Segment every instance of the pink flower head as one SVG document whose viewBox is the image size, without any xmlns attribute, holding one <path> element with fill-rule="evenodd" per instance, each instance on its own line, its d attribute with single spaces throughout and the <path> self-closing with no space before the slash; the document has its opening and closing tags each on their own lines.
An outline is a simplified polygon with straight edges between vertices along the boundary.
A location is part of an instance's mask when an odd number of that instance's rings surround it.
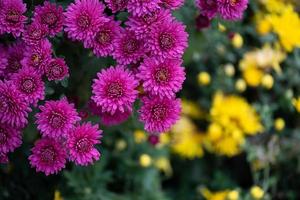
<svg viewBox="0 0 300 200">
<path fill-rule="evenodd" d="M 103 69 L 97 74 L 98 78 L 94 79 L 94 83 L 92 86 L 92 92 L 93 94 L 92 99 L 96 104 L 102 108 L 102 112 L 108 112 L 113 114 L 117 111 L 123 112 L 127 109 L 131 110 L 132 105 L 137 97 L 138 92 L 136 89 L 138 85 L 138 81 L 134 77 L 129 70 L 126 69 L 122 66 L 118 66 L 116 67 L 111 67 L 107 69 Z"/>
<path fill-rule="evenodd" d="M 2 6 L 0 10 L 0 32 L 2 32 L 11 33 L 14 37 L 18 37 L 24 30 L 24 24 L 27 18 L 27 17 L 23 15 L 26 11 L 26 4 L 21 1 L 23 0 L 2 0 Z"/>
<path fill-rule="evenodd" d="M 0 121 L 1 123 L 5 123 L 13 127 L 18 128 L 24 128 L 27 123 L 27 118 L 28 114 L 31 110 L 25 100 L 23 95 L 18 91 L 12 81 L 6 81 L 4 82 L 0 81 Z"/>
<path fill-rule="evenodd" d="M 248 4 L 248 0 L 217 0 L 218 6 L 218 10 L 222 18 L 228 20 L 238 20 L 242 18 L 244 12 L 247 8 Z"/>
<path fill-rule="evenodd" d="M 100 123 L 107 126 L 112 126 L 120 124 L 126 121 L 132 114 L 132 110 L 129 110 L 127 109 L 123 112 L 117 111 L 113 114 L 112 114 L 108 112 L 104 112 L 100 113 Z"/>
<path fill-rule="evenodd" d="M 218 4 L 217 0 L 196 0 L 196 6 L 200 9 L 201 15 L 207 16 L 210 19 L 214 18 L 216 16 L 218 9 Z"/>
<path fill-rule="evenodd" d="M 21 62 L 21 61 L 24 57 L 24 54 L 26 46 L 24 43 L 25 42 L 18 41 L 17 42 L 10 46 L 9 45 L 7 57 L 8 63 L 8 64 L 5 70 L 5 78 L 7 78 L 11 76 L 11 74 L 18 72 L 23 66 Z"/>
<path fill-rule="evenodd" d="M 29 157 L 29 160 L 32 167 L 36 168 L 37 173 L 38 172 L 43 172 L 47 176 L 51 174 L 56 174 L 65 167 L 65 166 L 67 155 L 66 151 L 63 145 L 58 141 L 54 139 L 46 137 L 43 138 L 36 141 L 35 146 L 31 149 L 32 153 Z"/>
<path fill-rule="evenodd" d="M 178 9 L 183 6 L 184 2 L 184 0 L 162 0 L 162 4 L 164 8 L 174 10 Z"/>
<path fill-rule="evenodd" d="M 95 161 L 100 159 L 100 155 L 99 151 L 93 146 L 100 143 L 100 140 L 102 131 L 98 129 L 98 125 L 92 126 L 92 124 L 90 123 L 85 123 L 83 124 L 78 126 L 71 131 L 69 137 L 67 141 L 67 145 L 70 151 L 70 160 L 75 162 L 76 164 L 81 165 L 86 165 L 91 164 Z"/>
<path fill-rule="evenodd" d="M 5 153 L 0 153 L 0 164 L 5 164 L 9 162 L 8 155 Z"/>
<path fill-rule="evenodd" d="M 159 133 L 168 131 L 176 122 L 180 117 L 181 108 L 181 104 L 179 99 L 172 99 L 164 98 L 164 99 L 157 97 L 145 97 L 143 98 L 142 99 L 142 105 L 139 111 L 140 115 L 139 117 L 140 121 L 144 123 L 145 125 L 145 130 L 150 132 L 153 133 Z"/>
<path fill-rule="evenodd" d="M 48 27 L 42 24 L 37 23 L 33 23 L 29 25 L 28 25 L 25 30 L 23 34 L 23 40 L 24 40 L 26 44 L 31 45 L 36 45 L 40 43 L 41 41 L 42 40 L 46 38 L 48 29 L 46 28 Z"/>
<path fill-rule="evenodd" d="M 134 32 L 127 29 L 126 29 L 122 32 L 121 36 L 116 39 L 115 43 L 115 50 L 113 53 L 113 57 L 117 60 L 118 64 L 122 64 L 125 65 L 138 62 L 144 55 L 145 53 L 144 42 L 137 37 Z"/>
<path fill-rule="evenodd" d="M 104 57 L 112 54 L 114 50 L 114 45 L 116 40 L 119 36 L 121 31 L 120 22 L 110 19 L 109 21 L 104 23 L 100 25 L 96 33 L 92 39 L 86 42 L 87 46 L 85 47 L 90 48 L 92 48 L 95 55 L 99 57 Z"/>
<path fill-rule="evenodd" d="M 27 46 L 26 50 L 24 54 L 24 58 L 22 59 L 21 64 L 25 67 L 31 67 L 33 68 L 40 73 L 43 74 L 46 67 L 52 58 L 52 46 L 50 42 L 46 39 L 44 40 L 43 40 L 37 45 L 31 46 Z"/>
<path fill-rule="evenodd" d="M 43 6 L 37 6 L 35 7 L 34 16 L 34 22 L 36 22 L 38 23 L 46 26 L 49 34 L 51 36 L 55 36 L 55 35 L 63 30 L 63 26 L 64 22 L 65 19 L 63 14 L 63 10 L 62 6 L 57 6 L 56 4 L 46 1 Z"/>
<path fill-rule="evenodd" d="M 69 75 L 68 72 L 68 67 L 65 62 L 63 58 L 54 58 L 56 59 L 52 59 L 45 68 L 45 70 L 44 70 L 49 81 L 54 80 L 62 80 Z"/>
<path fill-rule="evenodd" d="M 173 98 L 178 91 L 181 90 L 183 82 L 185 79 L 185 74 L 184 69 L 181 65 L 183 61 L 179 60 L 167 59 L 163 61 L 156 60 L 155 58 L 148 58 L 141 64 L 139 68 L 139 72 L 136 76 L 143 82 L 143 87 L 145 92 L 148 92 L 153 95 L 157 95 L 162 98 L 166 97 L 169 98 Z"/>
<path fill-rule="evenodd" d="M 161 1 L 162 0 L 129 0 L 127 7 L 129 13 L 133 14 L 135 16 L 141 16 L 143 15 L 154 11 L 160 9 L 159 3 L 160 5 Z"/>
<path fill-rule="evenodd" d="M 67 137 L 69 132 L 80 119 L 77 112 L 74 107 L 74 104 L 70 104 L 65 97 L 62 100 L 54 101 L 51 100 L 46 102 L 43 106 L 39 106 L 40 112 L 36 114 L 36 119 L 37 127 L 40 131 L 43 136 L 47 136 L 53 138 L 58 138 Z"/>
<path fill-rule="evenodd" d="M 185 26 L 178 22 L 172 21 L 174 22 L 165 22 L 161 24 L 158 26 L 154 26 L 151 31 L 150 34 L 149 42 L 148 47 L 150 50 L 153 56 L 160 58 L 178 58 L 182 57 L 183 54 L 188 45 L 188 35 L 185 31 Z"/>
<path fill-rule="evenodd" d="M 44 83 L 41 76 L 37 71 L 30 67 L 23 67 L 18 73 L 14 74 L 11 78 L 14 84 L 19 92 L 24 95 L 24 99 L 27 103 L 36 105 L 37 104 L 39 100 L 43 100 L 45 95 L 45 88 Z"/>
<path fill-rule="evenodd" d="M 171 12 L 168 10 L 161 9 L 150 13 L 145 14 L 139 17 L 140 16 L 129 16 L 128 20 L 125 25 L 127 25 L 129 30 L 134 31 L 138 38 L 148 38 L 150 34 L 149 34 L 152 28 L 152 27 L 156 26 L 160 27 L 158 26 L 163 22 L 171 22 L 175 19 L 172 17 Z"/>
<path fill-rule="evenodd" d="M 8 64 L 8 60 L 7 57 L 8 57 L 6 49 L 4 46 L 0 45 L 0 79 L 3 75 L 5 74 L 3 74 Z"/>
<path fill-rule="evenodd" d="M 77 40 L 82 41 L 92 38 L 96 33 L 98 29 L 99 25 L 105 21 L 105 18 L 103 17 L 104 5 L 98 0 L 75 0 L 75 3 L 71 3 L 68 7 L 65 13 L 66 21 L 65 26 L 66 26 L 65 30 L 67 33 L 69 38 L 73 40 Z"/>
<path fill-rule="evenodd" d="M 17 129 L 7 125 L 3 123 L 0 123 L 0 153 L 5 153 L 12 152 L 18 147 L 22 144 L 22 136 L 20 130 Z"/>
<path fill-rule="evenodd" d="M 109 9 L 111 9 L 113 13 L 117 13 L 116 12 L 124 10 L 127 6 L 128 2 L 128 0 L 104 0 L 107 4 Z"/>
</svg>

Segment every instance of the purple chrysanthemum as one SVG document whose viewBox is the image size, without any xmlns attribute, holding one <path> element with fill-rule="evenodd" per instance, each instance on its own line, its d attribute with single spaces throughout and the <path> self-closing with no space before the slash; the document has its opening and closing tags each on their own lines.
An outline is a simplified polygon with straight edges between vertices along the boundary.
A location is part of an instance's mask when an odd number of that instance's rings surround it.
<svg viewBox="0 0 300 200">
<path fill-rule="evenodd" d="M 44 70 L 49 81 L 54 80 L 62 80 L 66 77 L 68 76 L 68 67 L 65 62 L 64 59 L 60 58 L 55 58 L 50 61 L 45 68 L 45 70 Z"/>
<path fill-rule="evenodd" d="M 217 0 L 218 6 L 218 11 L 223 19 L 230 20 L 238 20 L 242 18 L 243 14 L 243 13 L 247 8 L 248 4 L 248 0 Z"/>
<path fill-rule="evenodd" d="M 165 58 L 180 58 L 183 54 L 188 45 L 188 35 L 185 31 L 185 26 L 178 22 L 174 21 L 172 22 L 165 22 L 160 24 L 160 26 L 154 26 L 151 31 L 150 34 L 149 42 L 147 46 L 153 56 L 164 59 Z"/>
<path fill-rule="evenodd" d="M 129 13 L 133 14 L 135 16 L 141 16 L 148 13 L 152 12 L 156 10 L 159 10 L 160 8 L 159 4 L 161 3 L 161 0 L 129 0 L 128 3 L 127 8 Z"/>
<path fill-rule="evenodd" d="M 44 83 L 41 76 L 37 71 L 30 67 L 23 67 L 18 73 L 14 74 L 11 78 L 14 84 L 19 92 L 24 95 L 24 99 L 27 103 L 31 104 L 36 105 L 39 100 L 43 100 L 44 98 L 45 92 L 45 88 Z"/>
<path fill-rule="evenodd" d="M 65 26 L 66 26 L 65 30 L 67 33 L 69 38 L 75 40 L 84 41 L 89 39 L 95 35 L 97 31 L 100 24 L 106 21 L 106 17 L 103 17 L 104 5 L 97 0 L 75 0 L 75 3 L 71 3 L 68 7 L 65 13 L 66 21 Z"/>
<path fill-rule="evenodd" d="M 0 153 L 5 153 L 12 152 L 18 147 L 22 144 L 22 136 L 20 130 L 14 128 L 3 123 L 0 123 Z"/>
<path fill-rule="evenodd" d="M 145 125 L 145 130 L 150 132 L 153 133 L 159 133 L 168 131 L 176 122 L 180 117 L 181 108 L 181 104 L 179 99 L 170 99 L 166 98 L 162 99 L 158 97 L 145 97 L 143 98 L 142 99 L 142 105 L 139 111 L 140 115 L 139 117 L 140 121 L 144 123 Z"/>
<path fill-rule="evenodd" d="M 124 10 L 127 6 L 128 2 L 128 0 L 104 0 L 107 4 L 109 9 L 111 9 L 113 13 L 117 13 L 116 12 Z"/>
<path fill-rule="evenodd" d="M 163 22 L 171 22 L 175 19 L 172 17 L 171 12 L 168 10 L 161 9 L 141 16 L 129 16 L 128 21 L 125 23 L 128 27 L 128 29 L 135 32 L 138 38 L 148 38 L 152 27 L 155 26 L 159 26 Z"/>
<path fill-rule="evenodd" d="M 3 0 L 2 5 L 2 7 L 0 11 L 0 28 L 1 32 L 11 33 L 14 37 L 18 37 L 24 30 L 24 24 L 27 18 L 27 17 L 23 15 L 26 11 L 26 4 L 21 1 L 23 0 Z"/>
<path fill-rule="evenodd" d="M 145 53 L 144 42 L 136 36 L 134 32 L 127 29 L 126 29 L 122 32 L 121 36 L 116 39 L 115 43 L 115 50 L 113 53 L 113 57 L 117 60 L 118 64 L 122 64 L 126 65 L 131 63 L 135 63 L 139 61 L 144 55 Z"/>
<path fill-rule="evenodd" d="M 145 92 L 149 92 L 152 95 L 157 95 L 162 98 L 166 97 L 169 98 L 173 98 L 178 91 L 182 88 L 183 81 L 185 80 L 185 75 L 184 68 L 181 66 L 182 62 L 181 60 L 167 59 L 163 61 L 159 61 L 154 58 L 148 58 L 150 59 L 145 59 L 143 63 L 139 66 L 139 72 L 136 76 L 143 82 L 143 88 Z"/>
<path fill-rule="evenodd" d="M 94 80 L 94 84 L 92 85 L 93 91 L 92 101 L 93 99 L 97 105 L 101 107 L 103 112 L 108 112 L 113 114 L 117 111 L 123 112 L 127 109 L 131 110 L 132 105 L 137 97 L 138 92 L 136 89 L 138 85 L 138 81 L 134 77 L 129 70 L 126 69 L 122 66 L 115 67 L 111 67 L 107 69 L 102 70 L 97 74 L 98 78 Z"/>
<path fill-rule="evenodd" d="M 69 150 L 70 158 L 70 160 L 75 162 L 76 164 L 81 165 L 87 165 L 92 163 L 100 158 L 100 154 L 99 151 L 93 146 L 100 143 L 100 140 L 102 131 L 98 129 L 98 125 L 94 125 L 94 126 L 90 123 L 85 123 L 83 124 L 78 126 L 71 131 L 69 137 L 67 141 L 67 145 Z"/>
<path fill-rule="evenodd" d="M 114 51 L 115 41 L 119 36 L 121 31 L 120 23 L 119 21 L 115 21 L 112 19 L 108 20 L 110 21 L 104 23 L 100 25 L 94 37 L 86 42 L 86 47 L 88 48 L 92 48 L 95 55 L 99 57 L 104 57 L 110 55 L 112 55 L 113 51 Z"/>
<path fill-rule="evenodd" d="M 5 73 L 4 74 L 5 78 L 7 78 L 11 76 L 11 74 L 18 72 L 23 66 L 21 62 L 21 61 L 24 57 L 26 46 L 24 43 L 24 42 L 19 41 L 8 47 L 8 51 L 7 56 L 8 64 L 5 70 L 4 69 Z"/>
<path fill-rule="evenodd" d="M 1 153 L 0 151 L 0 164 L 5 164 L 9 162 L 8 155 L 5 153 Z"/>
<path fill-rule="evenodd" d="M 200 9 L 201 15 L 207 16 L 210 19 L 214 18 L 216 16 L 218 9 L 218 4 L 217 0 L 196 0 L 196 6 Z"/>
<path fill-rule="evenodd" d="M 4 74 L 3 74 L 8 64 L 8 57 L 6 49 L 4 46 L 0 45 L 0 78 L 4 76 Z"/>
<path fill-rule="evenodd" d="M 196 19 L 196 29 L 199 31 L 205 28 L 208 28 L 210 26 L 211 20 L 212 19 L 210 19 L 206 16 L 201 14 L 197 16 Z"/>
<path fill-rule="evenodd" d="M 36 168 L 37 173 L 38 172 L 44 172 L 46 176 L 57 173 L 65 167 L 65 166 L 67 155 L 66 151 L 63 145 L 58 141 L 54 139 L 45 137 L 36 142 L 34 147 L 31 149 L 32 153 L 29 157 L 30 163 L 32 167 Z"/>
<path fill-rule="evenodd" d="M 29 25 L 28 25 L 25 30 L 22 36 L 22 37 L 26 44 L 31 45 L 38 45 L 41 41 L 42 40 L 46 38 L 48 29 L 47 28 L 45 25 L 37 23 L 33 23 Z"/>
<path fill-rule="evenodd" d="M 123 112 L 117 111 L 113 114 L 107 112 L 103 112 L 99 114 L 100 118 L 100 123 L 107 126 L 112 126 L 120 124 L 127 120 L 132 114 L 132 110 L 129 110 L 127 109 Z"/>
<path fill-rule="evenodd" d="M 44 73 L 46 67 L 52 58 L 52 46 L 50 42 L 46 39 L 44 40 L 42 40 L 38 45 L 30 46 L 27 47 L 25 52 L 24 53 L 24 57 L 21 63 L 24 67 L 31 67 L 35 69 L 37 71 L 42 74 Z"/>
<path fill-rule="evenodd" d="M 23 95 L 18 91 L 12 81 L 6 81 L 4 82 L 0 81 L 0 122 L 5 123 L 13 127 L 18 128 L 23 128 L 27 123 L 27 118 L 28 114 L 31 110 L 25 100 Z"/>
<path fill-rule="evenodd" d="M 162 2 L 162 6 L 167 9 L 175 10 L 178 9 L 183 6 L 184 2 L 184 0 L 161 0 Z"/>
<path fill-rule="evenodd" d="M 46 101 L 45 105 L 41 106 L 39 106 L 40 112 L 36 114 L 36 119 L 37 127 L 40 131 L 43 136 L 47 136 L 53 138 L 58 138 L 67 137 L 69 132 L 80 119 L 77 112 L 74 107 L 74 104 L 70 104 L 65 97 L 64 99 L 56 101 Z"/>
<path fill-rule="evenodd" d="M 56 4 L 46 1 L 43 6 L 36 6 L 35 9 L 34 13 L 34 17 L 33 21 L 46 26 L 48 30 L 49 35 L 51 36 L 55 36 L 55 35 L 63 30 L 64 19 L 63 10 L 62 6 L 57 6 Z"/>
</svg>

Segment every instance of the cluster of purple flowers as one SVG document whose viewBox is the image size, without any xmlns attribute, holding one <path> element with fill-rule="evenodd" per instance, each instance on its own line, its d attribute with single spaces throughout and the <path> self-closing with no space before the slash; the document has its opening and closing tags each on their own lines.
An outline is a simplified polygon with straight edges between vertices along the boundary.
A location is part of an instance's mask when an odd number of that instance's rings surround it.
<svg viewBox="0 0 300 200">
<path fill-rule="evenodd" d="M 97 57 L 111 56 L 116 60 L 117 64 L 99 72 L 92 85 L 92 97 L 88 104 L 92 113 L 100 117 L 100 122 L 104 125 L 110 126 L 119 124 L 127 120 L 133 114 L 133 106 L 137 99 L 140 99 L 139 119 L 144 125 L 147 132 L 154 134 L 168 131 L 171 127 L 179 119 L 181 110 L 180 100 L 176 98 L 176 93 L 180 91 L 185 78 L 185 73 L 182 64 L 182 56 L 188 45 L 188 35 L 185 31 L 185 26 L 179 22 L 172 16 L 171 11 L 183 5 L 183 0 L 105 0 L 105 4 L 97 0 L 76 0 L 67 7 L 65 12 L 62 7 L 47 1 L 42 5 L 35 7 L 31 20 L 25 16 L 26 6 L 22 0 L 0 0 L 0 35 L 10 34 L 17 39 L 14 43 L 6 46 L 0 44 L 0 162 L 8 162 L 7 155 L 22 144 L 22 130 L 28 123 L 28 114 L 32 111 L 32 107 L 39 107 L 39 112 L 35 115 L 37 128 L 41 135 L 41 139 L 36 142 L 29 157 L 31 166 L 47 175 L 56 173 L 65 167 L 67 160 L 72 161 L 79 165 L 88 165 L 99 159 L 100 154 L 94 145 L 99 144 L 102 132 L 99 127 L 88 122 L 80 122 L 81 118 L 74 105 L 65 98 L 58 100 L 47 100 L 40 106 L 41 101 L 45 99 L 45 81 L 57 81 L 62 80 L 69 76 L 69 69 L 64 59 L 54 57 L 51 43 L 49 39 L 64 31 L 69 39 L 82 42 L 83 46 L 92 50 Z M 115 20 L 114 15 L 109 16 L 104 13 L 105 5 L 114 13 L 126 10 L 130 13 L 126 23 Z"/>
<path fill-rule="evenodd" d="M 211 20 L 219 13 L 220 17 L 226 20 L 238 20 L 242 18 L 243 14 L 246 9 L 248 5 L 248 0 L 194 0 L 196 1 L 196 5 L 199 9 L 201 13 L 200 14 L 197 18 L 197 21 L 200 27 L 205 27 L 209 25 Z"/>
</svg>

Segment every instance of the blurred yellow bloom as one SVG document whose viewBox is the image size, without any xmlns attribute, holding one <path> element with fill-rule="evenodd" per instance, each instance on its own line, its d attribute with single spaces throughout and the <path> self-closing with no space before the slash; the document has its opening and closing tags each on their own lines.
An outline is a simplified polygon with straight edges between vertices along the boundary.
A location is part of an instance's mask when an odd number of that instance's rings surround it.
<svg viewBox="0 0 300 200">
<path fill-rule="evenodd" d="M 263 76 L 262 81 L 262 86 L 268 89 L 271 89 L 273 87 L 274 81 L 273 77 L 271 75 L 267 74 Z"/>
<path fill-rule="evenodd" d="M 228 193 L 227 198 L 229 200 L 238 200 L 239 198 L 239 191 L 235 190 L 233 190 Z"/>
<path fill-rule="evenodd" d="M 141 130 L 137 130 L 135 131 L 134 132 L 134 138 L 135 142 L 139 144 L 140 143 L 145 142 L 147 140 L 147 136 L 145 132 Z"/>
<path fill-rule="evenodd" d="M 202 117 L 204 116 L 202 115 L 205 115 L 204 111 L 202 111 L 200 107 L 194 102 L 187 100 L 182 100 L 182 104 L 181 102 L 182 108 L 182 113 L 193 118 L 198 119 Z"/>
<path fill-rule="evenodd" d="M 56 190 L 55 191 L 54 196 L 54 200 L 63 200 L 62 196 L 61 195 L 60 191 Z"/>
<path fill-rule="evenodd" d="M 243 77 L 248 85 L 254 87 L 256 87 L 260 85 L 262 80 L 263 74 L 264 74 L 262 70 L 258 68 L 254 67 L 250 67 L 246 68 L 243 72 Z"/>
<path fill-rule="evenodd" d="M 223 24 L 219 23 L 218 22 L 218 27 L 219 31 L 224 32 L 226 31 L 226 28 Z"/>
<path fill-rule="evenodd" d="M 282 131 L 283 130 L 285 126 L 285 122 L 284 119 L 280 118 L 277 118 L 274 123 L 274 126 L 277 131 Z"/>
<path fill-rule="evenodd" d="M 240 92 L 244 92 L 246 90 L 247 86 L 245 81 L 243 80 L 245 79 L 239 79 L 236 81 L 235 88 Z"/>
<path fill-rule="evenodd" d="M 300 97 L 296 98 L 293 98 L 292 102 L 294 106 L 298 113 L 299 112 L 300 114 Z"/>
<path fill-rule="evenodd" d="M 124 150 L 127 146 L 127 144 L 125 140 L 123 139 L 119 139 L 116 143 L 115 147 L 116 149 L 116 150 L 120 151 Z"/>
<path fill-rule="evenodd" d="M 142 154 L 139 159 L 139 162 L 142 167 L 149 167 L 150 166 L 152 162 L 152 158 L 147 154 Z"/>
<path fill-rule="evenodd" d="M 235 69 L 233 65 L 231 64 L 226 64 L 224 67 L 225 74 L 230 77 L 234 75 L 235 73 Z"/>
<path fill-rule="evenodd" d="M 206 200 L 226 200 L 227 198 L 228 192 L 229 192 L 228 190 L 213 192 L 209 190 L 206 188 L 201 188 L 200 191 L 203 196 Z"/>
<path fill-rule="evenodd" d="M 261 35 L 265 35 L 271 32 L 272 28 L 272 25 L 267 15 L 266 17 L 258 19 L 256 20 L 258 21 L 256 27 L 257 32 Z"/>
<path fill-rule="evenodd" d="M 165 173 L 166 176 L 172 176 L 173 171 L 172 170 L 171 163 L 170 165 L 170 160 L 168 158 L 164 157 L 159 157 L 161 158 L 156 159 L 154 163 L 154 166 L 160 170 Z"/>
<path fill-rule="evenodd" d="M 208 85 L 210 83 L 211 79 L 210 74 L 206 72 L 201 72 L 199 73 L 197 79 L 198 77 L 198 83 L 201 85 Z"/>
<path fill-rule="evenodd" d="M 258 186 L 253 186 L 250 191 L 250 193 L 253 198 L 258 200 L 263 198 L 264 194 L 264 193 L 263 189 Z"/>
<path fill-rule="evenodd" d="M 233 37 L 231 43 L 232 41 L 232 45 L 236 48 L 241 48 L 243 45 L 243 40 L 242 36 L 238 33 L 235 33 Z"/>
</svg>

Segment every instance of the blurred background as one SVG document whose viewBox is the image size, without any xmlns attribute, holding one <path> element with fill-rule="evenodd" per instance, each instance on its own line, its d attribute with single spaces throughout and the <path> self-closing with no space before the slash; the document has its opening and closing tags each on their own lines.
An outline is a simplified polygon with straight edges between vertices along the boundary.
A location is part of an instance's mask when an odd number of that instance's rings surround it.
<svg viewBox="0 0 300 200">
<path fill-rule="evenodd" d="M 82 200 L 187 200 L 206 199 L 210 200 L 291 199 L 300 199 L 300 91 L 300 4 L 298 0 L 251 0 L 243 20 L 236 22 L 230 22 L 215 18 L 209 25 L 202 20 L 193 0 L 186 0 L 184 6 L 173 14 L 186 24 L 189 35 L 189 47 L 184 56 L 184 64 L 187 75 L 183 90 L 179 95 L 182 99 L 183 112 L 181 118 L 170 132 L 159 135 L 149 135 L 143 131 L 143 126 L 138 122 L 136 113 L 124 124 L 114 127 L 101 127 L 104 132 L 102 143 L 99 147 L 103 157 L 92 166 L 82 167 L 69 164 L 65 170 L 57 175 L 48 177 L 31 169 L 27 159 L 34 142 L 39 136 L 33 124 L 28 126 L 24 133 L 24 141 L 22 147 L 10 155 L 10 164 L 0 166 L 0 199 L 9 200 L 29 199 Z M 76 103 L 77 107 L 91 120 L 98 121 L 89 115 L 86 104 L 91 94 L 90 87 L 92 80 L 100 69 L 114 64 L 113 58 L 100 59 L 93 56 L 91 52 L 78 43 L 71 42 L 63 35 L 52 39 L 55 54 L 66 59 L 71 71 L 69 80 L 55 83 L 47 83 L 47 96 L 56 98 L 63 94 Z M 43 1 L 27 0 L 30 9 Z M 66 7 L 71 1 L 55 1 Z M 117 18 L 127 17 L 120 13 Z M 6 41 L 11 38 L 1 38 Z"/>
</svg>

